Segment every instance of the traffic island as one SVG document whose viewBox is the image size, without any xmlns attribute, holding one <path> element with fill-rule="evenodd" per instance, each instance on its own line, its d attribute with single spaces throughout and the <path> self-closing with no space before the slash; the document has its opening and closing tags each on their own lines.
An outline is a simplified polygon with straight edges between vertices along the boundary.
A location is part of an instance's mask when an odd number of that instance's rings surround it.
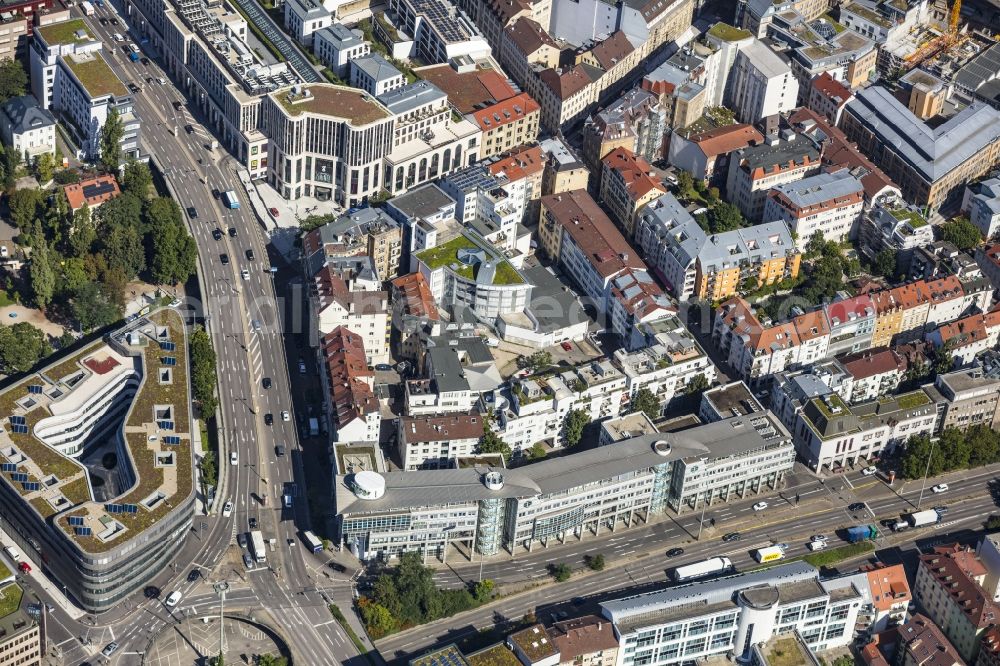
<svg viewBox="0 0 1000 666">
<path fill-rule="evenodd" d="M 175 624 L 167 626 L 153 640 L 143 659 L 144 666 L 190 666 L 194 664 L 208 664 L 222 653 L 226 664 L 257 663 L 257 657 L 264 655 L 286 658 L 289 666 L 293 663 L 289 647 L 276 628 L 270 624 L 270 618 L 262 618 L 259 610 L 248 615 L 240 612 L 226 613 L 221 633 L 219 615 L 190 616 Z"/>
</svg>

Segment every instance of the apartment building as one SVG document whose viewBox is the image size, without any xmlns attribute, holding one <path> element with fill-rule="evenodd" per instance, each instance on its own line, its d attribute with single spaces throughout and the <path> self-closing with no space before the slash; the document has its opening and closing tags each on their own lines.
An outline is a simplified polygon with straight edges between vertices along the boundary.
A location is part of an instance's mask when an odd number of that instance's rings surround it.
<svg viewBox="0 0 1000 666">
<path fill-rule="evenodd" d="M 19 585 L 11 580 L 0 586 L 0 594 L 7 600 L 19 600 L 18 605 L 10 604 L 4 610 L 4 614 L 0 619 L 0 663 L 4 666 L 41 666 L 43 653 L 42 648 L 43 635 L 37 612 L 32 613 L 30 601 L 31 597 L 22 590 Z"/>
<path fill-rule="evenodd" d="M 972 549 L 953 544 L 946 546 L 935 546 L 933 552 L 920 555 L 914 587 L 915 596 L 929 616 L 942 631 L 967 663 L 974 663 L 979 652 L 981 639 L 986 631 L 1000 620 L 1000 609 L 981 587 L 986 578 L 987 571 Z"/>
<path fill-rule="evenodd" d="M 413 362 L 417 361 L 423 354 L 423 344 L 426 336 L 440 334 L 441 317 L 425 277 L 420 273 L 411 273 L 395 279 L 391 283 L 392 319 L 391 348 L 396 351 L 397 358 Z"/>
<path fill-rule="evenodd" d="M 532 284 L 531 298 L 524 312 L 503 314 L 497 321 L 497 332 L 504 340 L 527 347 L 543 349 L 565 342 L 582 340 L 587 338 L 591 321 L 577 295 L 553 274 L 550 269 L 540 265 L 530 265 L 521 271 L 527 282 Z"/>
<path fill-rule="evenodd" d="M 742 298 L 734 297 L 721 304 L 715 318 L 712 334 L 713 344 L 743 380 L 753 387 L 764 381 L 768 381 L 770 376 L 798 364 L 801 342 L 798 331 L 792 323 L 788 322 L 765 327 L 760 322 L 748 304 Z"/>
<path fill-rule="evenodd" d="M 883 250 L 890 249 L 900 255 L 904 265 L 912 256 L 915 251 L 931 244 L 934 236 L 932 227 L 928 220 L 918 209 L 892 197 L 884 197 L 873 206 L 861 219 L 857 235 L 861 251 L 873 257 Z"/>
<path fill-rule="evenodd" d="M 492 356 L 484 341 L 471 327 L 457 331 L 450 329 L 439 335 L 429 335 L 424 338 L 423 352 L 418 359 L 417 367 L 423 367 L 423 378 L 410 380 L 405 383 L 406 414 L 410 416 L 458 412 L 465 413 L 472 411 L 482 395 L 497 389 L 503 383 Z"/>
<path fill-rule="evenodd" d="M 664 320 L 658 327 L 665 330 L 656 334 L 651 346 L 630 352 L 620 349 L 614 352 L 612 359 L 615 364 L 625 375 L 628 394 L 632 400 L 641 389 L 647 389 L 655 396 L 661 408 L 661 416 L 666 414 L 674 397 L 683 394 L 688 383 L 699 374 L 708 381 L 709 385 L 714 384 L 716 377 L 716 369 L 705 353 L 677 318 Z"/>
<path fill-rule="evenodd" d="M 977 544 L 976 555 L 979 561 L 985 569 L 986 573 L 980 584 L 988 597 L 994 601 L 1000 600 L 1000 533 L 984 534 L 982 540 Z"/>
<path fill-rule="evenodd" d="M 984 238 L 988 240 L 995 238 L 1000 231 L 1000 178 L 992 177 L 976 183 L 967 184 L 963 200 L 962 210 L 968 212 L 969 219 L 980 231 Z"/>
<path fill-rule="evenodd" d="M 932 213 L 955 211 L 960 205 L 965 184 L 985 174 L 1000 158 L 1000 111 L 984 104 L 975 103 L 959 111 L 943 125 L 934 128 L 918 118 L 882 86 L 873 86 L 859 91 L 845 108 L 841 126 L 848 139 L 857 143 L 862 152 L 871 157 L 899 186 L 906 201 L 921 207 L 929 207 Z M 954 146 L 962 146 L 960 151 L 955 151 Z"/>
<path fill-rule="evenodd" d="M 565 539 L 594 539 L 654 520 L 669 509 L 674 487 L 685 487 L 674 461 L 690 460 L 684 474 L 692 476 L 686 487 L 697 481 L 720 498 L 736 498 L 754 490 L 749 485 L 780 472 L 791 468 L 791 457 L 762 455 L 783 448 L 781 436 L 767 417 L 751 421 L 737 418 L 690 429 L 681 434 L 653 433 L 510 470 L 482 465 L 462 468 L 378 474 L 368 471 L 336 477 L 335 488 L 338 511 L 338 541 L 364 560 L 375 557 L 390 558 L 414 549 L 446 561 L 449 551 L 458 543 L 467 552 L 490 556 L 504 549 L 514 555 Z M 716 468 L 720 477 L 712 487 L 712 478 L 692 468 L 697 461 L 717 460 L 732 459 Z M 737 465 L 742 465 L 743 477 L 729 476 Z"/>
<path fill-rule="evenodd" d="M 664 135 L 666 128 L 666 114 L 657 96 L 646 90 L 636 88 L 627 92 L 607 108 L 596 113 L 587 120 L 583 128 L 582 152 L 585 162 L 594 173 L 600 173 L 603 158 L 617 148 L 624 148 L 649 161 L 655 161 L 663 157 Z"/>
<path fill-rule="evenodd" d="M 406 82 L 404 75 L 381 55 L 377 53 L 369 53 L 350 62 L 350 87 L 363 90 L 369 94 L 376 97 L 385 93 L 401 88 Z"/>
<path fill-rule="evenodd" d="M 329 415 L 334 442 L 378 442 L 381 424 L 380 405 L 373 392 L 374 374 L 369 368 L 368 353 L 365 348 L 362 336 L 343 326 L 338 326 L 323 338 L 320 345 L 322 361 L 327 371 L 320 375 L 328 384 L 324 387 L 330 399 L 323 407 L 330 410 Z"/>
<path fill-rule="evenodd" d="M 56 120 L 50 111 L 41 107 L 33 95 L 26 95 L 12 98 L 3 104 L 0 116 L 0 134 L 5 146 L 11 147 L 21 155 L 28 155 L 31 159 L 47 153 L 54 156 L 56 147 Z"/>
<path fill-rule="evenodd" d="M 453 467 L 456 458 L 470 456 L 476 451 L 484 431 L 484 419 L 478 412 L 472 411 L 467 413 L 451 413 L 442 415 L 402 417 L 398 420 L 397 441 L 404 470 L 423 470 Z"/>
<path fill-rule="evenodd" d="M 923 390 L 918 390 L 906 394 L 891 396 L 860 404 L 848 406 L 841 397 L 831 391 L 808 400 L 803 405 L 792 433 L 799 455 L 812 470 L 817 471 L 823 468 L 833 470 L 889 453 L 913 435 L 932 435 L 937 418 L 937 407 Z"/>
<path fill-rule="evenodd" d="M 556 136 L 542 140 L 539 145 L 542 149 L 545 166 L 542 176 L 542 187 L 541 191 L 543 195 L 563 193 L 587 188 L 590 172 L 586 166 L 563 139 Z"/>
<path fill-rule="evenodd" d="M 845 353 L 855 353 L 871 348 L 876 318 L 876 311 L 871 296 L 863 294 L 855 297 L 847 298 L 838 297 L 834 301 L 823 306 L 830 329 L 830 340 L 828 352 L 832 357 Z"/>
<path fill-rule="evenodd" d="M 307 47 L 313 46 L 315 33 L 333 25 L 334 15 L 318 0 L 287 0 L 283 3 L 285 28 L 297 41 Z"/>
<path fill-rule="evenodd" d="M 984 276 L 994 289 L 1000 287 L 1000 244 L 988 244 L 976 248 L 975 253 L 975 259 Z"/>
<path fill-rule="evenodd" d="M 802 16 L 804 20 L 812 22 L 827 11 L 828 6 L 820 0 L 781 0 L 769 3 L 758 0 L 740 0 L 736 8 L 735 25 L 751 33 L 760 40 L 767 36 L 768 30 L 777 15 L 792 13 Z"/>
<path fill-rule="evenodd" d="M 617 659 L 619 644 L 612 624 L 595 615 L 587 615 L 554 623 L 548 630 L 549 639 L 560 654 L 558 666 L 614 666 Z"/>
<path fill-rule="evenodd" d="M 304 270 L 307 275 L 312 276 L 329 263 L 348 257 L 367 256 L 371 258 L 377 278 L 383 282 L 394 279 L 400 273 L 402 250 L 402 231 L 398 222 L 379 208 L 363 208 L 352 213 L 343 215 L 335 220 L 309 232 L 302 239 Z"/>
<path fill-rule="evenodd" d="M 861 651 L 861 659 L 869 666 L 887 666 L 891 663 L 898 663 L 907 666 L 916 666 L 933 663 L 943 666 L 961 666 L 965 663 L 961 656 L 934 622 L 921 613 L 915 613 L 908 621 L 875 635 L 872 642 L 866 645 Z"/>
<path fill-rule="evenodd" d="M 141 120 L 135 111 L 131 94 L 107 63 L 102 52 L 103 45 L 93 34 L 84 19 L 75 19 L 48 25 L 35 29 L 30 56 L 32 91 L 44 110 L 49 108 L 64 119 L 67 130 L 74 135 L 81 151 L 81 157 L 93 159 L 99 156 L 102 128 L 111 114 L 117 114 L 122 124 L 121 153 L 123 161 L 140 158 L 140 136 Z"/>
<path fill-rule="evenodd" d="M 1000 424 L 1000 379 L 984 375 L 979 369 L 973 369 L 939 374 L 932 386 L 925 386 L 924 389 L 939 406 L 941 413 L 936 427 L 939 432 L 947 428 L 965 429 L 978 425 L 982 425 L 995 430 Z"/>
<path fill-rule="evenodd" d="M 826 241 L 843 242 L 853 235 L 861 217 L 864 200 L 864 191 L 860 181 L 845 169 L 822 172 L 795 182 L 777 185 L 768 192 L 763 213 L 763 221 L 768 222 L 779 220 L 784 221 L 796 238 L 796 246 L 803 251 L 813 235 L 819 233 Z"/>
<path fill-rule="evenodd" d="M 829 125 L 837 127 L 845 105 L 853 96 L 850 82 L 846 85 L 840 80 L 825 72 L 811 79 L 808 88 L 807 107 L 824 118 Z"/>
<path fill-rule="evenodd" d="M 838 361 L 850 377 L 850 390 L 840 393 L 850 403 L 866 402 L 893 393 L 903 381 L 907 367 L 906 358 L 891 349 L 883 348 L 839 357 Z"/>
<path fill-rule="evenodd" d="M 867 578 L 871 601 L 869 602 L 870 616 L 865 618 L 868 622 L 868 633 L 881 632 L 891 627 L 903 624 L 906 620 L 909 606 L 913 599 L 903 564 L 887 565 L 880 561 L 873 564 L 863 564 L 858 571 Z"/>
<path fill-rule="evenodd" d="M 852 640 L 862 593 L 852 582 L 821 579 L 817 570 L 805 562 L 774 565 L 765 569 L 628 597 L 601 603 L 602 615 L 614 623 L 620 638 L 618 666 L 633 666 L 657 659 L 667 661 L 695 660 L 717 655 L 731 654 L 740 659 L 748 658 L 752 648 L 779 633 L 796 631 L 813 652 L 848 645 Z"/>
<path fill-rule="evenodd" d="M 783 58 L 760 41 L 755 40 L 739 49 L 736 56 L 728 99 L 738 121 L 753 125 L 762 119 L 790 111 L 796 107 L 799 88 L 799 84 L 792 72 L 790 64 Z"/>
<path fill-rule="evenodd" d="M 764 141 L 763 135 L 753 126 L 746 124 L 736 124 L 695 133 L 679 131 L 672 134 L 668 149 L 667 159 L 671 165 L 689 172 L 697 179 L 713 180 L 717 174 L 728 174 L 728 156 L 732 153 L 748 147 L 758 145 Z"/>
<path fill-rule="evenodd" d="M 388 4 L 388 18 L 406 35 L 412 39 L 411 51 L 401 54 L 404 58 L 417 58 L 425 62 L 435 64 L 448 62 L 452 60 L 479 60 L 490 56 L 490 46 L 469 17 L 462 11 L 444 0 L 391 0 Z"/>
<path fill-rule="evenodd" d="M 984 351 L 995 348 L 1000 340 L 1000 310 L 995 309 L 984 314 L 975 314 L 941 325 L 925 334 L 925 339 L 936 349 L 948 344 L 956 366 L 963 366 L 972 364 L 976 357 Z"/>
<path fill-rule="evenodd" d="M 368 364 L 389 363 L 389 328 L 388 295 L 374 269 L 372 258 L 368 256 L 359 256 L 329 262 L 316 272 L 310 280 L 310 314 L 312 321 L 311 330 L 317 332 L 321 339 L 341 326 L 349 329 L 363 341 Z"/>
<path fill-rule="evenodd" d="M 522 92 L 510 98 L 475 111 L 471 114 L 474 122 L 482 132 L 482 150 L 481 157 L 485 159 L 511 150 L 536 140 L 538 136 L 540 112 L 540 107 L 530 95 Z"/>
<path fill-rule="evenodd" d="M 821 155 L 818 143 L 808 136 L 785 132 L 785 138 L 772 139 L 769 143 L 737 150 L 730 158 L 727 179 L 727 191 L 730 201 L 737 206 L 749 221 L 757 222 L 761 220 L 769 189 L 785 183 L 792 183 L 819 172 Z"/>
<path fill-rule="evenodd" d="M 585 190 L 542 196 L 539 234 L 541 246 L 550 257 L 558 258 L 558 263 L 580 289 L 580 294 L 594 306 L 600 315 L 609 317 L 612 331 L 619 337 L 628 349 L 644 346 L 648 340 L 646 325 L 663 318 L 675 311 L 668 299 L 649 274 L 646 264 L 637 256 L 621 233 Z"/>
<path fill-rule="evenodd" d="M 961 281 L 954 275 L 934 280 L 919 280 L 893 288 L 870 293 L 876 312 L 875 326 L 871 341 L 871 347 L 886 347 L 895 340 L 906 341 L 920 339 L 925 331 L 954 320 L 973 306 L 978 306 L 981 301 L 981 292 L 971 289 L 967 294 Z"/>
<path fill-rule="evenodd" d="M 317 57 L 330 68 L 333 73 L 342 79 L 348 78 L 350 71 L 350 62 L 371 54 L 371 45 L 363 39 L 363 33 L 356 29 L 352 30 L 340 23 L 334 23 L 316 31 L 313 35 L 313 49 Z"/>
<path fill-rule="evenodd" d="M 665 193 L 638 212 L 634 243 L 646 260 L 661 273 L 677 299 L 683 301 L 693 296 L 709 300 L 717 300 L 741 293 L 748 284 L 761 285 L 770 284 L 798 275 L 801 257 L 785 224 L 781 222 L 757 225 L 719 234 L 707 234 L 671 193 Z"/>
<path fill-rule="evenodd" d="M 650 164 L 642 157 L 636 155 L 626 148 L 620 147 L 613 150 L 602 158 L 600 177 L 600 199 L 625 233 L 626 238 L 631 238 L 634 234 L 636 215 L 641 208 L 667 192 L 667 188 L 655 175 Z"/>
</svg>

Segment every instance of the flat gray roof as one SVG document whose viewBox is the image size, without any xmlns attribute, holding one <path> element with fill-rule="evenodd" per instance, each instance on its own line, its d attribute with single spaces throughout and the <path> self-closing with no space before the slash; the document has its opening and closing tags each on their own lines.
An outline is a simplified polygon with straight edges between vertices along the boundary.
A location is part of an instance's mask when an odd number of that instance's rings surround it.
<svg viewBox="0 0 1000 666">
<path fill-rule="evenodd" d="M 429 217 L 439 213 L 442 208 L 451 205 L 455 205 L 455 201 L 444 192 L 440 187 L 433 183 L 429 183 L 393 198 L 388 202 L 391 206 L 410 218 Z"/>
<path fill-rule="evenodd" d="M 835 172 L 822 172 L 795 182 L 780 184 L 773 188 L 786 196 L 792 204 L 800 208 L 814 206 L 838 198 L 858 193 L 863 195 L 863 184 L 846 169 L 841 169 Z"/>
<path fill-rule="evenodd" d="M 527 282 L 533 285 L 528 309 L 537 321 L 539 330 L 545 332 L 554 331 L 589 319 L 575 294 L 543 266 L 531 266 L 520 271 Z"/>
<path fill-rule="evenodd" d="M 378 96 L 379 100 L 394 114 L 405 114 L 441 99 L 447 100 L 447 95 L 436 86 L 427 81 L 420 80 L 397 89 Z"/>
</svg>

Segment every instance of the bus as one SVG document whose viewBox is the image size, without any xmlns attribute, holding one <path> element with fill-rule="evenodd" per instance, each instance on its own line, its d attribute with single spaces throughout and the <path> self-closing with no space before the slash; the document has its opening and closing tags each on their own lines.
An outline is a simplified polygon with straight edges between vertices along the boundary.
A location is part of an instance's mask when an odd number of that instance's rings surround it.
<svg viewBox="0 0 1000 666">
<path fill-rule="evenodd" d="M 221 196 L 222 201 L 225 207 L 231 209 L 240 209 L 240 203 L 234 191 L 230 190 L 222 193 Z"/>
<path fill-rule="evenodd" d="M 323 543 L 310 531 L 304 531 L 303 536 L 304 540 L 313 553 L 317 553 L 324 550 Z"/>
<path fill-rule="evenodd" d="M 262 534 L 259 530 L 250 531 L 252 551 L 258 563 L 265 563 L 266 561 L 265 543 Z"/>
<path fill-rule="evenodd" d="M 732 569 L 732 561 L 726 557 L 715 557 L 703 561 L 675 568 L 672 573 L 672 577 L 675 582 L 680 582 L 698 579 L 727 572 Z"/>
</svg>

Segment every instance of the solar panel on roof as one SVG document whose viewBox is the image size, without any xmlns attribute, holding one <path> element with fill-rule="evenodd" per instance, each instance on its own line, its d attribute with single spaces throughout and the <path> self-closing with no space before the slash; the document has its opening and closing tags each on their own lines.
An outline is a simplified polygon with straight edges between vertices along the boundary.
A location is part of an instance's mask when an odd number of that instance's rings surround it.
<svg viewBox="0 0 1000 666">
<path fill-rule="evenodd" d="M 105 504 L 105 510 L 109 513 L 113 514 L 117 514 L 122 512 L 122 508 L 120 504 Z"/>
<path fill-rule="evenodd" d="M 16 473 L 11 473 L 11 479 L 15 482 L 23 482 L 27 481 L 28 477 L 27 473 Z"/>
<path fill-rule="evenodd" d="M 80 526 L 84 525 L 84 521 L 83 517 L 77 516 L 69 516 L 68 521 L 70 526 Z"/>
<path fill-rule="evenodd" d="M 40 482 L 35 482 L 27 481 L 22 483 L 23 488 L 28 491 L 38 491 L 40 488 Z"/>
<path fill-rule="evenodd" d="M 178 445 L 180 442 L 180 437 L 176 436 L 163 436 L 163 443 L 166 445 Z"/>
<path fill-rule="evenodd" d="M 127 504 L 123 506 L 123 512 L 131 514 L 136 514 L 138 511 L 138 506 L 134 504 Z"/>
<path fill-rule="evenodd" d="M 76 536 L 92 536 L 92 529 L 89 527 L 75 527 L 74 531 Z"/>
<path fill-rule="evenodd" d="M 16 472 L 17 468 L 17 465 L 12 463 L 4 463 L 0 465 L 0 471 L 5 472 Z"/>
<path fill-rule="evenodd" d="M 26 423 L 25 417 L 21 416 L 10 416 L 10 423 L 13 425 L 22 425 Z"/>
<path fill-rule="evenodd" d="M 161 350 L 166 351 L 174 351 L 176 348 L 176 344 L 172 342 L 164 341 L 159 343 Z"/>
<path fill-rule="evenodd" d="M 174 421 L 158 421 L 157 424 L 158 428 L 165 430 L 174 430 Z"/>
<path fill-rule="evenodd" d="M 13 428 L 13 432 L 16 433 L 24 434 L 28 433 L 28 427 L 25 425 L 14 425 Z"/>
<path fill-rule="evenodd" d="M 29 394 L 41 394 L 43 391 L 43 385 L 29 385 L 28 390 Z"/>
<path fill-rule="evenodd" d="M 162 357 L 161 360 L 162 364 L 166 366 L 176 366 L 176 357 Z"/>
<path fill-rule="evenodd" d="M 116 189 L 114 183 L 109 181 L 103 181 L 96 183 L 86 184 L 82 189 L 84 197 L 89 199 L 113 192 Z"/>
</svg>

